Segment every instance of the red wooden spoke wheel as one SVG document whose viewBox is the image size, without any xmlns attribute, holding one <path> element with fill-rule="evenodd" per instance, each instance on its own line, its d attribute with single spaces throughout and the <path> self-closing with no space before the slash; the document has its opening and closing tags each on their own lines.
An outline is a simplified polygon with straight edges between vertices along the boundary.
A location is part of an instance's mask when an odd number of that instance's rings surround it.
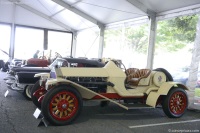
<svg viewBox="0 0 200 133">
<path fill-rule="evenodd" d="M 166 115 L 171 118 L 177 118 L 182 116 L 185 112 L 187 108 L 188 104 L 188 98 L 186 93 L 184 89 L 180 88 L 172 88 L 168 93 L 168 94 L 163 100 L 163 110 Z"/>
<path fill-rule="evenodd" d="M 187 98 L 185 94 L 181 92 L 176 92 L 170 97 L 169 106 L 170 111 L 177 115 L 184 113 L 184 112 L 187 107 Z"/>
<path fill-rule="evenodd" d="M 67 120 L 74 116 L 75 112 L 76 113 L 78 109 L 78 100 L 76 96 L 72 93 L 71 92 L 63 91 L 64 92 L 60 92 L 54 96 L 49 104 L 49 109 L 51 114 L 55 119 L 60 120 Z"/>
<path fill-rule="evenodd" d="M 64 85 L 58 85 L 48 91 L 45 95 L 42 101 L 41 110 L 44 117 L 47 120 L 52 124 L 55 125 L 67 125 L 74 121 L 78 116 L 80 113 L 82 109 L 83 103 L 82 98 L 79 92 L 76 88 L 70 86 Z"/>
</svg>

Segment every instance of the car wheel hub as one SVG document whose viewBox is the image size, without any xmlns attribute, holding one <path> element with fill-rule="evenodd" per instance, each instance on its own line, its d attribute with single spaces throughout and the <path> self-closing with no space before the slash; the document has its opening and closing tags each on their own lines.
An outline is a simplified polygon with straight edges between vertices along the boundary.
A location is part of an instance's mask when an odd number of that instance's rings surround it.
<svg viewBox="0 0 200 133">
<path fill-rule="evenodd" d="M 67 105 L 68 104 L 63 104 L 62 107 L 64 109 L 66 109 Z"/>
<path fill-rule="evenodd" d="M 60 100 L 62 101 L 58 102 L 57 107 L 59 111 L 63 111 L 67 109 L 68 108 L 67 104 L 68 106 L 68 102 L 65 100 Z"/>
</svg>

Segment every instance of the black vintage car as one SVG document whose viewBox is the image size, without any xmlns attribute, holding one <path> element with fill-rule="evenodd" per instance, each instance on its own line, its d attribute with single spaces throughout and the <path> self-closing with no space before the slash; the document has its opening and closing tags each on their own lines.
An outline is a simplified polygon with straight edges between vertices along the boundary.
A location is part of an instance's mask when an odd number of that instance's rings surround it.
<svg viewBox="0 0 200 133">
<path fill-rule="evenodd" d="M 102 67 L 106 64 L 100 62 L 100 60 L 96 60 L 77 58 L 57 58 L 52 64 L 47 67 L 13 67 L 11 71 L 12 71 L 12 74 L 5 78 L 5 82 L 7 83 L 9 89 L 22 92 L 23 95 L 29 100 L 31 100 L 31 89 L 34 85 L 39 79 L 39 77 L 34 77 L 35 74 L 40 73 L 50 73 L 51 69 L 56 66 L 59 67 L 59 66 L 74 67 Z"/>
</svg>

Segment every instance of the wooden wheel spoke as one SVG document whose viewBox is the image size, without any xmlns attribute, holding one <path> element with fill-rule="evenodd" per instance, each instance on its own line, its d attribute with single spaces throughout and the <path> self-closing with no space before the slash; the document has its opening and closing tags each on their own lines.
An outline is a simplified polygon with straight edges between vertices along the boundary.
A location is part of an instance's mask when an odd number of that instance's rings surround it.
<svg viewBox="0 0 200 133">
<path fill-rule="evenodd" d="M 66 94 L 63 94 L 63 99 L 66 99 Z"/>
<path fill-rule="evenodd" d="M 74 107 L 74 104 L 69 104 L 69 107 Z"/>
<path fill-rule="evenodd" d="M 175 109 L 176 113 L 178 109 L 177 108 L 176 106 Z"/>
<path fill-rule="evenodd" d="M 64 112 L 65 117 L 66 116 L 68 115 L 67 110 L 64 111 Z"/>
<path fill-rule="evenodd" d="M 60 118 L 62 118 L 63 114 L 63 112 L 60 112 L 60 116 L 59 114 Z"/>
<path fill-rule="evenodd" d="M 58 104 L 59 100 L 59 99 L 55 98 L 55 100 Z"/>
<path fill-rule="evenodd" d="M 71 103 L 75 100 L 71 99 L 73 100 L 68 101 L 68 103 Z"/>
<path fill-rule="evenodd" d="M 59 99 L 60 102 L 62 100 L 62 96 L 60 94 Z"/>
<path fill-rule="evenodd" d="M 70 112 L 73 110 L 69 108 L 67 110 Z"/>
<path fill-rule="evenodd" d="M 54 106 L 57 106 L 57 103 L 50 103 Z"/>
<path fill-rule="evenodd" d="M 53 109 L 53 111 L 56 111 L 58 109 L 56 105 Z"/>
<path fill-rule="evenodd" d="M 182 101 L 180 97 L 179 100 L 180 103 Z"/>
<path fill-rule="evenodd" d="M 58 110 L 54 113 L 57 115 L 61 112 Z"/>
<path fill-rule="evenodd" d="M 70 96 L 68 96 L 66 100 L 68 101 L 70 98 Z"/>
</svg>

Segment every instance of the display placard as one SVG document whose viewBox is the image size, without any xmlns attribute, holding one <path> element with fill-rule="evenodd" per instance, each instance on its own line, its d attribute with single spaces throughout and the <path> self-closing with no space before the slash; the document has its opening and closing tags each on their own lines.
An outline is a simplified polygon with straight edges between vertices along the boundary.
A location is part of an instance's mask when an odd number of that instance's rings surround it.
<svg viewBox="0 0 200 133">
<path fill-rule="evenodd" d="M 8 97 L 7 96 L 9 92 L 8 90 L 7 90 L 4 95 L 4 97 Z"/>
<path fill-rule="evenodd" d="M 41 111 L 40 109 L 36 108 L 35 112 L 34 112 L 33 116 L 37 119 L 40 117 Z"/>
</svg>

